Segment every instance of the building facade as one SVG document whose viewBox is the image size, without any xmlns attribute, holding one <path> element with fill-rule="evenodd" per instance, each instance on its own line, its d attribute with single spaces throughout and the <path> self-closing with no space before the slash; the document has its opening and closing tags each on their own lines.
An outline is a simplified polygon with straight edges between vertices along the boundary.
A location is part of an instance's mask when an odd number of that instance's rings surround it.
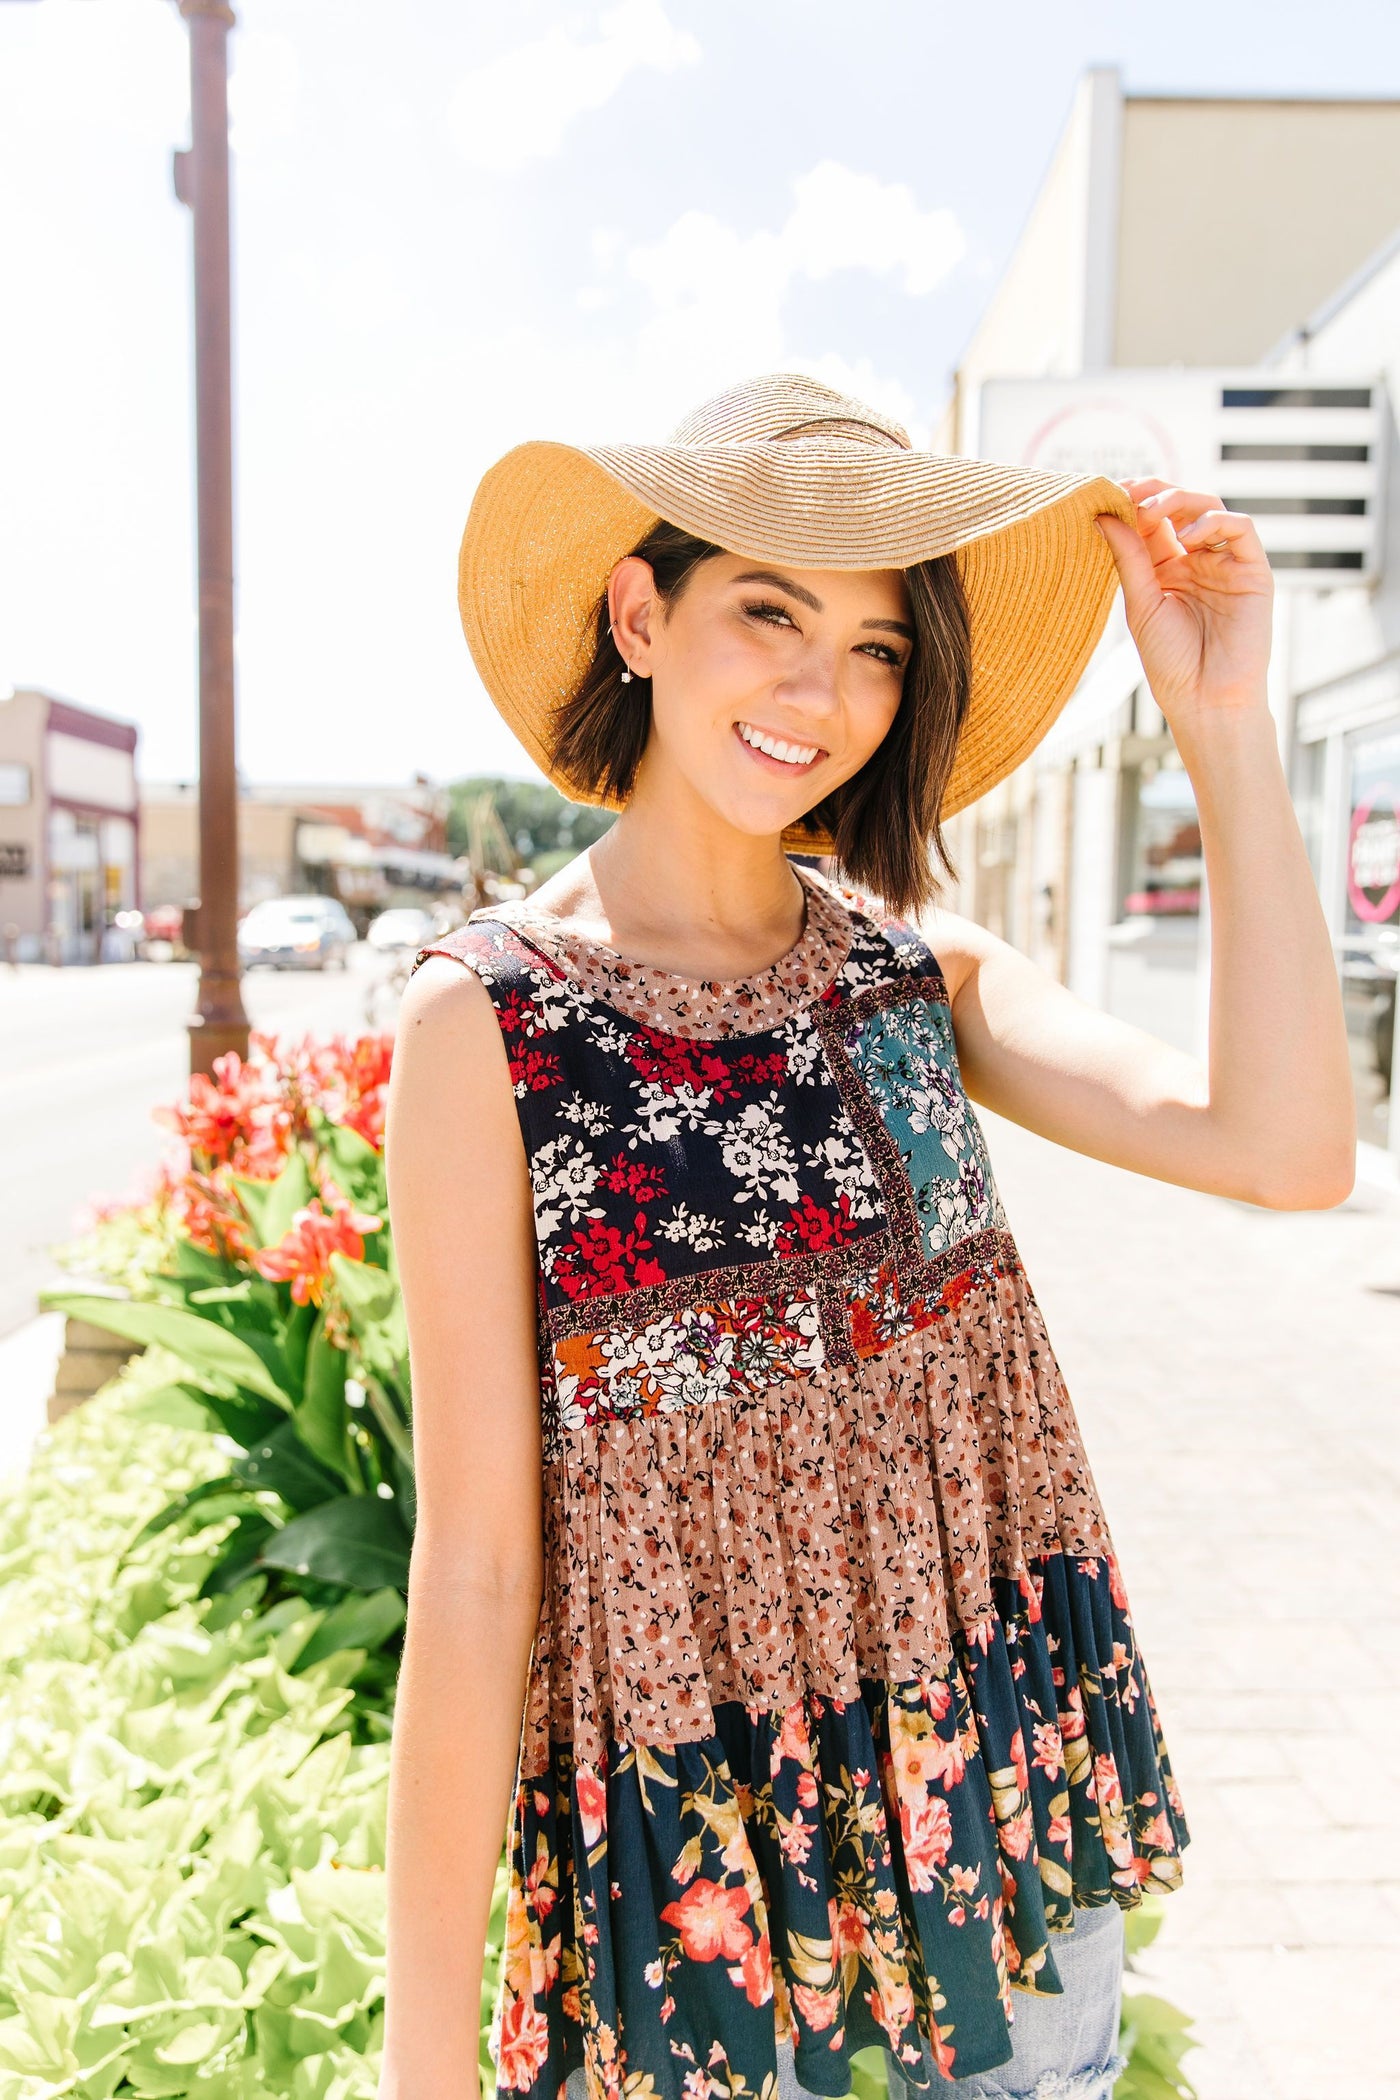
<svg viewBox="0 0 1400 2100">
<path fill-rule="evenodd" d="M 420 774 L 403 785 L 242 783 L 239 792 L 239 912 L 277 895 L 319 892 L 341 899 L 362 933 L 374 913 L 391 904 L 422 901 L 430 895 L 461 897 L 464 865 L 446 851 L 447 793 Z M 150 906 L 186 904 L 199 894 L 198 785 L 194 780 L 142 783 L 142 890 Z"/>
<path fill-rule="evenodd" d="M 1400 1149 L 1389 1119 L 1386 1059 L 1385 933 L 1400 907 L 1357 930 L 1343 868 L 1353 829 L 1359 861 L 1374 876 L 1388 853 L 1386 775 L 1399 748 L 1373 732 L 1391 721 L 1386 649 L 1394 653 L 1396 349 L 1393 243 L 1400 212 L 1400 102 L 1127 96 L 1113 71 L 1087 73 L 1017 249 L 960 361 L 940 436 L 948 449 L 1121 479 L 1143 474 L 1213 489 L 1257 519 L 1279 583 L 1269 699 L 1344 971 L 1354 1029 L 1364 1166 L 1390 1173 Z M 1030 760 L 945 828 L 960 877 L 946 901 L 1010 939 L 1082 996 L 1194 1052 L 1206 1050 L 1208 907 L 1192 789 L 1128 636 L 1120 603 L 1079 688 Z M 1162 183 L 1160 171 L 1209 167 L 1209 183 Z M 1379 912 L 1391 884 L 1371 882 L 1362 892 Z"/>
<path fill-rule="evenodd" d="M 136 778 L 137 727 L 34 689 L 20 689 L 0 698 L 0 930 L 5 948 L 16 960 L 88 964 L 102 959 L 105 939 L 120 913 L 140 909 L 140 811 Z"/>
</svg>

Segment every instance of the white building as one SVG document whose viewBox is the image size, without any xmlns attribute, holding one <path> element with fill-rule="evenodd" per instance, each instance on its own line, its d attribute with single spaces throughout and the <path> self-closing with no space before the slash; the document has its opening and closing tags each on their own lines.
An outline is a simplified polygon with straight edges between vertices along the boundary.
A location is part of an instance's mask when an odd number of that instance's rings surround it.
<svg viewBox="0 0 1400 2100">
<path fill-rule="evenodd" d="M 1020 241 L 959 364 L 940 439 L 950 449 L 1120 478 L 1147 473 L 1213 489 L 1256 516 L 1277 571 L 1279 615 L 1270 694 L 1283 753 L 1308 816 L 1316 866 L 1339 942 L 1349 938 L 1339 855 L 1351 819 L 1344 777 L 1365 731 L 1359 692 L 1396 644 L 1393 587 L 1400 547 L 1382 512 L 1394 506 L 1395 292 L 1389 262 L 1400 206 L 1400 101 L 1127 96 L 1113 71 L 1087 73 Z M 947 900 L 1020 946 L 1087 998 L 1189 1048 L 1205 1049 L 1201 844 L 1191 788 L 1128 638 L 1120 607 L 1078 691 L 1028 763 L 946 827 L 962 880 Z M 1366 994 L 1354 993 L 1359 1097 L 1373 1172 L 1389 1142 L 1382 1074 L 1365 1070 L 1386 1054 L 1375 935 L 1367 933 Z M 1369 868 L 1385 856 L 1384 812 L 1370 809 L 1357 847 Z M 1161 179 L 1189 169 L 1209 170 L 1209 180 Z"/>
</svg>

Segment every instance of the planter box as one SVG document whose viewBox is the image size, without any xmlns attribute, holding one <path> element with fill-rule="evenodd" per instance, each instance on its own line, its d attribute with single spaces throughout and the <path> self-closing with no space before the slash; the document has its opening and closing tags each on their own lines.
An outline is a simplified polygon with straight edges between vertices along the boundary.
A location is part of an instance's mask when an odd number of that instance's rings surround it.
<svg viewBox="0 0 1400 2100">
<path fill-rule="evenodd" d="M 54 1387 L 47 1404 L 47 1420 L 51 1423 L 90 1397 L 130 1359 L 141 1353 L 140 1346 L 86 1321 L 70 1317 L 66 1320 L 64 1346 L 56 1368 Z"/>
</svg>

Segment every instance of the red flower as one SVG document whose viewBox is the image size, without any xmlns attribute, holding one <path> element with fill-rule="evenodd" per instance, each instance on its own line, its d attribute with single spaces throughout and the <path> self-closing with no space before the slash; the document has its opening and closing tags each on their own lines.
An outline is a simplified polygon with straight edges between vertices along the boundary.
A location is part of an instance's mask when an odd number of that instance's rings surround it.
<svg viewBox="0 0 1400 2100">
<path fill-rule="evenodd" d="M 606 1828 L 607 1814 L 606 1789 L 590 1766 L 580 1764 L 577 1769 L 575 1779 L 575 1791 L 586 1845 L 591 1849 Z"/>
<path fill-rule="evenodd" d="M 548 2057 L 549 2039 L 547 2019 L 531 2000 L 516 1998 L 504 2008 L 500 2027 L 499 2068 L 501 2083 L 514 2092 L 527 2090 L 534 2084 Z"/>
<path fill-rule="evenodd" d="M 524 1085 L 527 1091 L 542 1091 L 560 1083 L 562 1076 L 559 1060 L 556 1054 L 529 1048 L 522 1050 L 510 1048 L 509 1069 L 513 1085 Z"/>
<path fill-rule="evenodd" d="M 354 1211 L 348 1203 L 333 1198 L 333 1209 L 327 1212 L 319 1196 L 294 1214 L 292 1224 L 277 1246 L 256 1252 L 252 1263 L 259 1273 L 270 1280 L 290 1282 L 295 1303 L 321 1305 L 324 1288 L 331 1275 L 330 1255 L 339 1251 L 355 1261 L 364 1260 L 363 1234 L 382 1229 L 382 1219 Z"/>
<path fill-rule="evenodd" d="M 158 1107 L 151 1112 L 154 1120 L 174 1130 L 185 1140 L 196 1163 L 206 1169 L 225 1164 L 251 1178 L 275 1178 L 291 1140 L 292 1120 L 275 1073 L 230 1051 L 214 1059 L 213 1076 L 195 1072 L 189 1079 L 189 1103 Z"/>
<path fill-rule="evenodd" d="M 757 2008 L 769 2002 L 773 1995 L 773 1977 L 770 1940 L 765 1933 L 747 1949 L 737 1966 L 730 1967 L 727 1972 L 731 1983 L 744 1988 L 749 2003 Z"/>
<path fill-rule="evenodd" d="M 641 1077 L 673 1095 L 686 1089 L 697 1094 L 707 1090 L 715 1104 L 737 1097 L 747 1088 L 778 1084 L 786 1072 L 786 1057 L 776 1050 L 763 1057 L 750 1051 L 728 1056 L 703 1043 L 675 1037 L 642 1025 L 628 1040 L 628 1060 Z"/>
<path fill-rule="evenodd" d="M 576 1229 L 569 1245 L 558 1255 L 553 1278 L 571 1299 L 618 1293 L 631 1285 L 647 1285 L 665 1282 L 665 1272 L 652 1254 L 650 1241 L 644 1236 L 645 1217 L 639 1212 L 636 1230 L 627 1235 L 599 1220 L 590 1220 L 585 1227 Z"/>
<path fill-rule="evenodd" d="M 748 1950 L 754 1937 L 744 1918 L 749 1909 L 749 1895 L 743 1887 L 727 1889 L 701 1876 L 691 1883 L 682 1897 L 666 1906 L 660 1913 L 662 1921 L 677 1926 L 685 1956 L 695 1961 L 710 1961 L 722 1956 L 727 1960 L 736 1960 Z"/>
<path fill-rule="evenodd" d="M 625 1153 L 620 1153 L 600 1172 L 598 1185 L 610 1193 L 628 1196 L 635 1204 L 642 1205 L 666 1195 L 665 1180 L 660 1168 L 629 1159 Z"/>
<path fill-rule="evenodd" d="M 849 1197 L 842 1191 L 834 1208 L 819 1206 L 808 1192 L 804 1194 L 800 1204 L 790 1210 L 787 1220 L 779 1229 L 774 1244 L 778 1256 L 789 1257 L 843 1245 L 855 1236 L 855 1222 L 851 1214 Z"/>
</svg>

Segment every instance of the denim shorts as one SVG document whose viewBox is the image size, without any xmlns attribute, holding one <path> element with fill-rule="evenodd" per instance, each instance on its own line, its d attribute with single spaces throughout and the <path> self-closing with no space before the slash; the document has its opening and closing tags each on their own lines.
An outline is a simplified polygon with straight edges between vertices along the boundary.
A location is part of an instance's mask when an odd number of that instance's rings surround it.
<svg viewBox="0 0 1400 2100">
<path fill-rule="evenodd" d="M 994 2069 L 948 2080 L 940 2077 L 926 2058 L 933 2086 L 921 2100 L 1108 2100 L 1127 2061 L 1118 2051 L 1125 1936 L 1123 1910 L 1112 1900 L 1106 1906 L 1074 1909 L 1072 1930 L 1052 1935 L 1053 1956 L 1065 1989 L 1053 1997 L 1013 1988 L 1012 2057 Z M 778 2100 L 810 2100 L 809 2091 L 796 2080 L 791 2043 L 778 2045 Z M 909 2100 L 910 2090 L 892 2058 L 888 2066 L 890 2100 Z"/>
</svg>

